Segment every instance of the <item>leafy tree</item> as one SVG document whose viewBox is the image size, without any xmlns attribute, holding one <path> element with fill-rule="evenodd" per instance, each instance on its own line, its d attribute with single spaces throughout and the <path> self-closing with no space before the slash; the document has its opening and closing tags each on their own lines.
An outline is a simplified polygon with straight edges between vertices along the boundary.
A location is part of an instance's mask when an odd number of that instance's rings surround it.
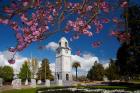
<svg viewBox="0 0 140 93">
<path fill-rule="evenodd" d="M 29 66 L 29 60 L 25 60 L 23 64 L 22 65 L 21 69 L 20 70 L 19 77 L 23 80 L 30 79 L 31 77 L 31 72 Z"/>
<path fill-rule="evenodd" d="M 49 60 L 47 59 L 43 59 L 42 62 L 41 66 L 38 71 L 38 78 L 41 78 L 43 80 L 47 79 L 52 80 L 53 78 L 49 65 Z"/>
<path fill-rule="evenodd" d="M 1 65 L 0 67 L 0 78 L 2 78 L 2 74 L 3 70 L 2 72 L 3 67 Z"/>
<path fill-rule="evenodd" d="M 75 70 L 76 74 L 76 81 L 77 79 L 77 73 L 78 67 L 82 67 L 81 66 L 79 62 L 74 62 L 72 65 L 73 69 L 74 67 L 76 71 Z"/>
<path fill-rule="evenodd" d="M 41 75 L 42 77 L 42 68 L 40 68 L 42 67 L 38 68 L 37 77 L 38 80 L 41 80 L 42 79 Z"/>
<path fill-rule="evenodd" d="M 104 67 L 101 65 L 103 64 L 97 63 L 97 60 L 92 67 L 88 72 L 87 77 L 89 80 L 103 80 L 104 72 Z"/>
<path fill-rule="evenodd" d="M 117 62 L 120 72 L 121 75 L 124 79 L 129 80 L 127 79 L 132 79 L 138 76 L 139 76 L 140 72 L 140 56 L 139 58 L 140 54 L 140 26 L 140 7 L 136 5 L 135 5 L 128 7 L 128 8 L 124 13 L 124 17 L 126 21 L 125 23 L 126 25 L 126 29 L 125 29 L 128 34 L 130 34 L 130 39 L 126 42 L 122 43 L 121 47 L 118 49 L 117 56 Z"/>
<path fill-rule="evenodd" d="M 13 72 L 13 68 L 9 66 L 4 66 L 2 69 L 2 75 L 1 75 L 4 80 L 5 81 L 9 81 L 7 82 L 12 81 L 14 73 Z"/>
<path fill-rule="evenodd" d="M 78 77 L 78 81 L 87 81 L 87 77 L 84 75 Z"/>
<path fill-rule="evenodd" d="M 116 66 L 116 61 L 111 59 L 110 58 L 109 68 L 108 66 L 105 70 L 105 74 L 110 81 L 114 80 L 119 78 L 119 74 L 117 64 Z"/>
</svg>

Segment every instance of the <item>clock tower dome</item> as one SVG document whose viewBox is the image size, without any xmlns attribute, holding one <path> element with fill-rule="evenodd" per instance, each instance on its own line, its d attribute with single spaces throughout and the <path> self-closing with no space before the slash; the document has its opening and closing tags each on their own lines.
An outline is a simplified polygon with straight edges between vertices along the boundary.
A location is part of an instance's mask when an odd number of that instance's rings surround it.
<svg viewBox="0 0 140 93">
<path fill-rule="evenodd" d="M 58 80 L 62 80 L 63 82 L 68 81 L 72 81 L 72 77 L 71 70 L 72 66 L 71 61 L 71 48 L 70 50 L 69 45 L 67 39 L 64 37 L 62 37 L 59 41 L 59 43 L 58 41 L 59 46 L 56 50 L 56 56 L 55 71 L 55 79 Z"/>
</svg>

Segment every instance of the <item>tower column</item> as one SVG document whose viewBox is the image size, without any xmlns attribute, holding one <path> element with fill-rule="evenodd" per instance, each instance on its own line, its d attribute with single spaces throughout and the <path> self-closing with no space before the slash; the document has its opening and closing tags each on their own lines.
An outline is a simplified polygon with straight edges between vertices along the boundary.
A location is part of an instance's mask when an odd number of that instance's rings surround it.
<svg viewBox="0 0 140 93">
<path fill-rule="evenodd" d="M 71 70 L 72 66 L 71 61 L 71 48 L 70 50 L 68 42 L 65 37 L 62 37 L 59 41 L 59 43 L 58 41 L 59 46 L 56 50 L 56 57 L 55 72 L 55 79 L 58 80 L 62 80 L 63 82 L 64 83 L 69 81 L 70 83 L 72 81 L 72 77 Z"/>
</svg>

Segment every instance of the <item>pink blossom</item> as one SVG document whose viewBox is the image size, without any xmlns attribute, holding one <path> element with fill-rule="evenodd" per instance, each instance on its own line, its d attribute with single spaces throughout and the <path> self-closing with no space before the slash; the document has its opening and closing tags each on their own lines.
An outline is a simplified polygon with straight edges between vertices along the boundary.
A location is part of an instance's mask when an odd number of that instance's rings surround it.
<svg viewBox="0 0 140 93">
<path fill-rule="evenodd" d="M 39 31 L 35 31 L 34 33 L 33 31 L 33 35 L 37 35 L 41 33 Z"/>
<path fill-rule="evenodd" d="M 48 30 L 49 30 L 49 26 L 45 26 L 45 29 Z"/>
<path fill-rule="evenodd" d="M 97 2 L 95 2 L 94 1 L 93 6 L 98 6 Z"/>
<path fill-rule="evenodd" d="M 99 41 L 95 41 L 97 42 L 93 42 L 92 45 L 95 49 L 96 48 L 100 46 L 101 44 L 101 42 Z"/>
<path fill-rule="evenodd" d="M 32 18 L 36 18 L 36 14 L 34 13 L 32 13 Z"/>
<path fill-rule="evenodd" d="M 123 8 L 129 7 L 128 6 L 128 2 L 127 1 L 123 1 L 120 6 Z"/>
<path fill-rule="evenodd" d="M 27 6 L 29 2 L 25 1 L 27 2 L 23 2 L 23 6 Z"/>
<path fill-rule="evenodd" d="M 35 27 L 34 25 L 30 27 L 31 31 L 35 31 L 36 29 L 36 25 Z"/>
<path fill-rule="evenodd" d="M 69 26 L 73 26 L 74 23 L 70 20 L 69 19 L 68 24 Z"/>
<path fill-rule="evenodd" d="M 9 22 L 9 20 L 7 19 L 3 20 L 2 21 L 3 24 L 8 24 Z"/>
<path fill-rule="evenodd" d="M 91 36 L 93 36 L 93 34 L 94 33 L 90 32 L 88 34 L 89 38 Z"/>
<path fill-rule="evenodd" d="M 120 33 L 122 34 L 118 35 L 118 38 L 120 39 L 120 43 L 121 41 L 122 43 L 127 41 L 130 40 L 130 34 L 128 33 Z"/>
<path fill-rule="evenodd" d="M 90 10 L 94 7 L 90 6 L 87 6 L 86 11 L 92 11 Z"/>
<path fill-rule="evenodd" d="M 31 26 L 33 24 L 33 20 L 31 20 L 25 23 L 29 26 Z"/>
<path fill-rule="evenodd" d="M 26 14 L 22 14 L 21 16 L 21 20 L 24 22 L 28 20 L 26 16 L 24 15 Z"/>
<path fill-rule="evenodd" d="M 88 28 L 85 29 L 91 29 L 91 26 L 89 25 L 85 26 Z"/>
<path fill-rule="evenodd" d="M 17 50 L 13 47 L 10 47 L 9 50 L 11 52 L 15 52 Z"/>
<path fill-rule="evenodd" d="M 13 10 L 11 8 L 5 7 L 4 10 L 4 12 L 9 13 L 13 13 Z"/>
<path fill-rule="evenodd" d="M 72 27 L 71 27 L 68 25 L 67 25 L 64 31 L 65 31 L 65 33 L 71 32 L 69 31 L 72 30 Z"/>
<path fill-rule="evenodd" d="M 39 6 L 40 2 L 40 0 L 35 0 L 34 5 L 35 6 Z"/>
<path fill-rule="evenodd" d="M 77 26 L 76 25 L 73 29 L 75 30 L 73 31 L 79 31 L 81 29 Z"/>
<path fill-rule="evenodd" d="M 96 33 L 99 33 L 101 29 L 102 30 L 103 29 L 103 25 L 102 24 L 98 24 L 100 25 L 97 25 L 96 29 Z"/>
<path fill-rule="evenodd" d="M 94 22 L 93 23 L 96 25 L 100 24 L 100 21 L 96 19 L 92 21 Z"/>
<path fill-rule="evenodd" d="M 23 36 L 19 33 L 17 33 L 16 36 L 18 39 L 22 37 Z"/>
<path fill-rule="evenodd" d="M 90 32 L 86 29 L 83 29 L 83 34 L 88 35 L 89 33 Z"/>
<path fill-rule="evenodd" d="M 101 20 L 103 21 L 101 22 L 105 23 L 109 23 L 110 20 L 107 18 L 105 18 Z"/>
<path fill-rule="evenodd" d="M 9 59 L 8 62 L 10 64 L 14 64 L 15 62 L 16 61 L 12 58 L 13 59 Z"/>
<path fill-rule="evenodd" d="M 18 45 L 17 48 L 18 51 L 22 51 L 23 50 L 23 46 L 22 45 Z"/>
<path fill-rule="evenodd" d="M 78 20 L 78 24 L 81 26 L 84 26 L 84 22 L 81 20 L 79 22 Z"/>
<path fill-rule="evenodd" d="M 52 15 L 49 15 L 48 17 L 48 21 L 51 22 L 53 19 Z"/>
<path fill-rule="evenodd" d="M 110 35 L 112 36 L 116 36 L 118 34 L 114 31 L 111 31 Z"/>
<path fill-rule="evenodd" d="M 2 19 L 0 17 L 0 25 L 2 23 Z"/>
<path fill-rule="evenodd" d="M 17 9 L 18 8 L 16 3 L 12 2 L 12 5 L 11 5 L 13 9 Z"/>
<path fill-rule="evenodd" d="M 53 14 L 54 16 L 58 16 L 58 11 L 57 13 L 56 9 L 53 9 Z"/>
<path fill-rule="evenodd" d="M 100 7 L 104 12 L 108 13 L 109 11 L 109 4 L 106 2 L 102 2 L 100 6 Z"/>
<path fill-rule="evenodd" d="M 113 17 L 113 22 L 116 23 L 120 22 L 119 21 L 119 19 L 115 17 L 114 19 Z"/>
<path fill-rule="evenodd" d="M 18 25 L 14 25 L 12 26 L 13 30 L 18 31 L 19 30 Z"/>
</svg>

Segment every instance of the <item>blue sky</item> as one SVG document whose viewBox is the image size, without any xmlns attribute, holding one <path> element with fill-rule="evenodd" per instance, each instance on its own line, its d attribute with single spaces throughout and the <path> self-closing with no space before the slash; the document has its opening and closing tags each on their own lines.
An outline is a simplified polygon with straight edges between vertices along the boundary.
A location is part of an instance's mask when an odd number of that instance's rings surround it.
<svg viewBox="0 0 140 93">
<path fill-rule="evenodd" d="M 39 59 L 48 58 L 52 63 L 55 59 L 55 52 L 54 52 L 50 50 L 39 50 L 38 47 L 43 45 L 47 45 L 48 43 L 53 41 L 54 42 L 58 42 L 61 37 L 64 36 L 68 39 L 70 47 L 71 47 L 72 51 L 72 54 L 74 54 L 79 50 L 81 51 L 81 55 L 83 53 L 89 53 L 94 55 L 98 57 L 100 58 L 98 59 L 104 59 L 115 58 L 117 50 L 119 47 L 120 46 L 118 41 L 114 37 L 110 37 L 109 34 L 110 24 L 107 24 L 100 34 L 98 34 L 90 38 L 86 36 L 84 36 L 80 37 L 80 39 L 72 41 L 69 40 L 70 39 L 70 35 L 69 34 L 59 33 L 55 34 L 47 39 L 43 41 L 39 42 L 35 42 L 21 52 L 19 54 L 26 57 L 30 57 L 32 53 L 33 58 L 34 57 L 37 57 Z M 1 30 L 0 39 L 1 44 L 0 49 L 0 51 L 4 51 L 8 49 L 9 47 L 14 46 L 15 46 L 17 42 L 16 41 L 15 35 L 14 31 L 13 31 L 8 27 L 4 25 L 0 25 L 0 32 Z M 92 42 L 97 40 L 101 40 L 103 43 L 100 47 L 96 48 L 93 48 L 91 45 Z"/>
<path fill-rule="evenodd" d="M 119 47 L 120 47 L 120 43 L 118 42 L 116 38 L 112 37 L 109 36 L 109 32 L 111 28 L 112 27 L 113 27 L 112 23 L 110 23 L 105 25 L 104 24 L 104 29 L 102 30 L 100 34 L 96 34 L 91 38 L 84 36 L 80 37 L 80 39 L 72 41 L 72 43 L 69 39 L 70 39 L 70 35 L 69 34 L 59 33 L 56 34 L 43 41 L 39 42 L 35 42 L 21 52 L 19 54 L 26 57 L 30 57 L 32 53 L 33 58 L 34 57 L 36 57 L 40 60 L 44 58 L 47 58 L 51 61 L 49 62 L 54 62 L 55 60 L 55 52 L 54 52 L 50 50 L 40 50 L 39 51 L 38 46 L 42 45 L 46 45 L 50 42 L 58 42 L 61 37 L 64 36 L 68 39 L 70 47 L 71 47 L 72 51 L 72 54 L 75 54 L 77 50 L 80 50 L 82 54 L 83 53 L 89 53 L 94 55 L 98 57 L 100 61 L 101 60 L 106 60 L 110 58 L 116 58 L 116 54 Z M 0 37 L 0 51 L 4 51 L 8 49 L 8 48 L 12 46 L 16 46 L 16 40 L 14 31 L 11 30 L 8 26 L 4 25 L 0 25 L 0 32 L 1 30 Z M 91 45 L 92 42 L 97 40 L 101 40 L 103 43 L 100 47 L 96 48 L 93 48 Z M 132 0 L 135 2 L 140 4 L 139 0 Z M 117 13 L 111 14 L 114 15 L 119 15 L 120 12 L 115 12 Z"/>
</svg>

